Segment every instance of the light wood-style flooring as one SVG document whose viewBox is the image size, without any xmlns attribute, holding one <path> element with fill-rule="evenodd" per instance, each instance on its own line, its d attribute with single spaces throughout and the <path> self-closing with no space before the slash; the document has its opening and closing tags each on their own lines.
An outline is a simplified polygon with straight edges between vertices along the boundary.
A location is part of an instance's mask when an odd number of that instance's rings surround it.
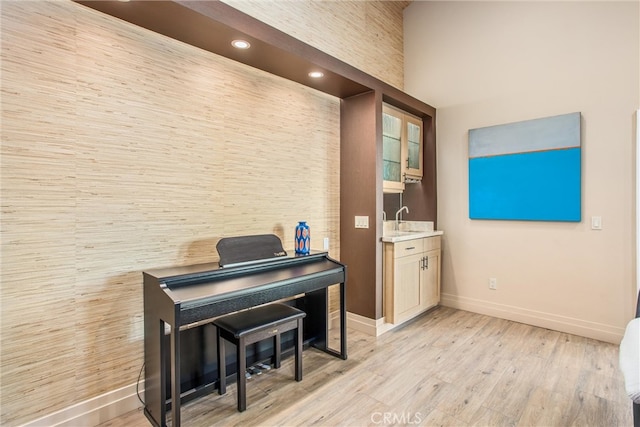
<svg viewBox="0 0 640 427">
<path fill-rule="evenodd" d="M 618 364 L 618 346 L 576 336 L 449 308 L 439 307 L 407 324 L 376 338 L 352 330 L 348 331 L 348 360 L 343 361 L 314 349 L 304 350 L 304 380 L 298 383 L 293 380 L 293 358 L 287 358 L 279 370 L 272 370 L 247 381 L 247 410 L 242 413 L 236 411 L 236 389 L 233 383 L 224 396 L 213 394 L 188 403 L 182 407 L 182 425 L 187 426 L 375 426 L 393 425 L 468 426 L 632 426 L 631 401 L 627 398 Z M 151 425 L 139 409 L 101 425 L 134 427 Z"/>
</svg>

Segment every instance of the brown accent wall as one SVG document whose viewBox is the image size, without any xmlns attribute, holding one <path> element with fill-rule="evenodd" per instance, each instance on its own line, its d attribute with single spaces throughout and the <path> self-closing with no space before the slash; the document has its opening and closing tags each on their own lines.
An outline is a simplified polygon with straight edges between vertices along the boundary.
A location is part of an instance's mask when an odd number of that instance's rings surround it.
<svg viewBox="0 0 640 427">
<path fill-rule="evenodd" d="M 341 154 L 340 185 L 341 189 L 340 208 L 341 259 L 348 267 L 347 308 L 349 312 L 374 319 L 380 316 L 381 304 L 377 299 L 381 294 L 381 266 L 380 262 L 381 250 L 377 241 L 376 218 L 377 205 L 382 205 L 381 182 L 377 183 L 378 143 L 376 128 L 381 122 L 375 118 L 381 116 L 380 97 L 375 91 L 341 100 Z M 370 227 L 366 229 L 356 229 L 354 224 L 356 215 L 369 216 Z"/>
</svg>

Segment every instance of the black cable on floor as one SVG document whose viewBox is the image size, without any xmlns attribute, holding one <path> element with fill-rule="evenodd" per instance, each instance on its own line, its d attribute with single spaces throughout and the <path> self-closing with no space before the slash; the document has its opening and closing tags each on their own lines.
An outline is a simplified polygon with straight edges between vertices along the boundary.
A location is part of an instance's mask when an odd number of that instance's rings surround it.
<svg viewBox="0 0 640 427">
<path fill-rule="evenodd" d="M 141 402 L 144 407 L 146 407 L 146 405 L 145 403 L 140 396 L 139 389 L 139 385 L 141 377 L 142 372 L 145 366 L 144 362 L 139 373 L 138 378 L 136 385 L 136 393 L 139 400 Z"/>
</svg>

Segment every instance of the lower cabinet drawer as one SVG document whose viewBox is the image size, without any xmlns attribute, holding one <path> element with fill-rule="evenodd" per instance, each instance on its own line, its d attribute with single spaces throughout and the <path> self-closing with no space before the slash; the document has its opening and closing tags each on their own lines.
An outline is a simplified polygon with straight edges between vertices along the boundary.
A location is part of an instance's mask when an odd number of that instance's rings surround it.
<svg viewBox="0 0 640 427">
<path fill-rule="evenodd" d="M 395 243 L 394 250 L 394 258 L 398 258 L 418 254 L 424 252 L 424 248 L 423 241 L 426 239 L 416 239 L 412 240 L 409 240 L 402 242 Z"/>
</svg>

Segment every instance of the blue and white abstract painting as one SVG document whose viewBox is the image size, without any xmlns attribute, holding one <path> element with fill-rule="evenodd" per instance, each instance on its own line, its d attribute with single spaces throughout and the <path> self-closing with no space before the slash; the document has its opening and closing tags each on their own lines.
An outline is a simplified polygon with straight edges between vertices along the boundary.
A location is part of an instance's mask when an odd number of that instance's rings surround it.
<svg viewBox="0 0 640 427">
<path fill-rule="evenodd" d="M 580 112 L 469 130 L 469 218 L 474 219 L 553 221 L 581 221 L 581 157 Z"/>
</svg>

